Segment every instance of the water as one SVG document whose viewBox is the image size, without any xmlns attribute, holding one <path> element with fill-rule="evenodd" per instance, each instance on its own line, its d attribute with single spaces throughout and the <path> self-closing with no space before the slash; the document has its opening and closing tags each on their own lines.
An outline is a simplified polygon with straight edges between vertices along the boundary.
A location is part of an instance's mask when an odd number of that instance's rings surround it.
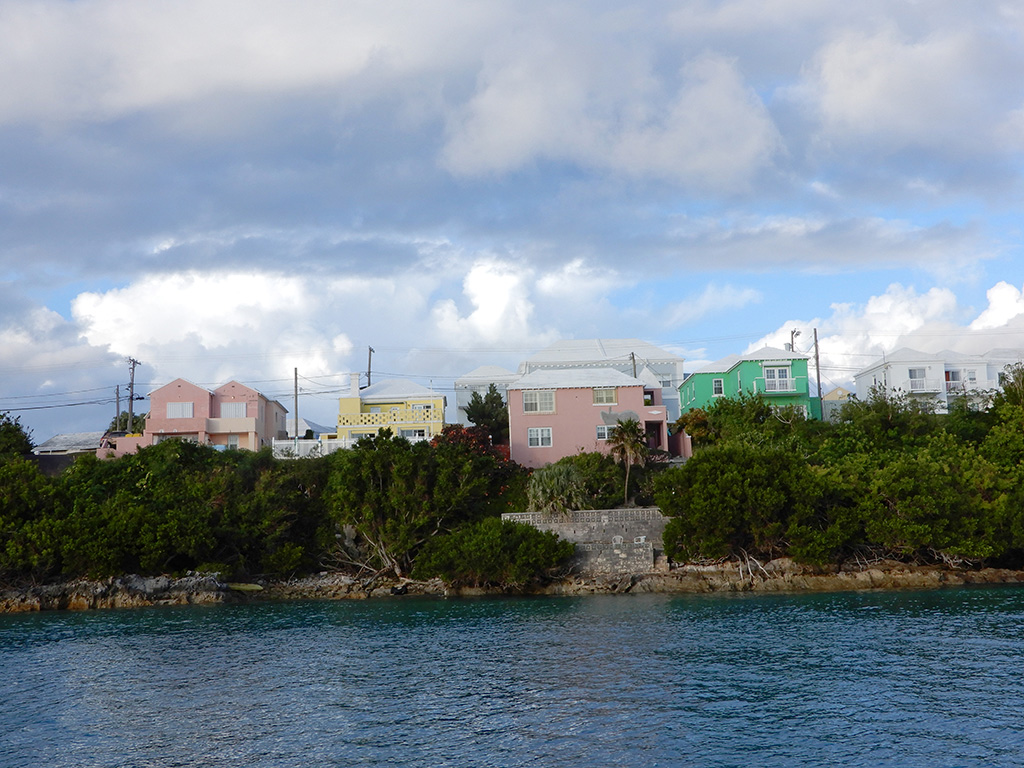
<svg viewBox="0 0 1024 768">
<path fill-rule="evenodd" d="M 1024 588 L 1009 587 L 921 592 L 775 596 L 629 596 L 455 600 L 409 598 L 358 602 L 323 602 L 0 616 L 0 767 L 27 766 L 304 766 L 567 766 L 1007 766 L 1024 764 Z"/>
</svg>

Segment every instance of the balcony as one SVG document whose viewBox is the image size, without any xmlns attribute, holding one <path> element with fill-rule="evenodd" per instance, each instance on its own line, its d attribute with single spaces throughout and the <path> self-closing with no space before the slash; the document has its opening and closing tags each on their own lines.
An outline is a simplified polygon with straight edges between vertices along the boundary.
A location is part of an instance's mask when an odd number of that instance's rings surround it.
<svg viewBox="0 0 1024 768">
<path fill-rule="evenodd" d="M 998 388 L 999 384 L 998 380 L 990 379 L 974 379 L 976 380 L 945 381 L 945 390 L 947 394 L 952 395 L 977 394 L 989 390 L 994 390 Z"/>
<path fill-rule="evenodd" d="M 754 392 L 765 396 L 806 395 L 808 391 L 808 377 L 800 376 L 781 379 L 767 379 L 760 377 L 754 378 Z"/>
<path fill-rule="evenodd" d="M 376 426 L 376 427 L 427 424 L 440 426 L 443 422 L 443 411 L 439 409 L 405 409 L 398 408 L 376 413 L 340 413 L 338 420 L 338 427 Z"/>
<path fill-rule="evenodd" d="M 939 393 L 944 391 L 944 382 L 937 378 L 930 377 L 926 378 L 909 378 L 897 384 L 895 388 L 911 394 L 932 394 Z"/>
</svg>

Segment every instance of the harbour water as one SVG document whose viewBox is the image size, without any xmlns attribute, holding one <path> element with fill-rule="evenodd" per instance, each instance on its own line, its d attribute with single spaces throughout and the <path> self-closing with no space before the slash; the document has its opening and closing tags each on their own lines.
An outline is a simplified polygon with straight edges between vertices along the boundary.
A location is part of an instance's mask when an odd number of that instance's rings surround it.
<svg viewBox="0 0 1024 768">
<path fill-rule="evenodd" d="M 396 599 L 173 608 L 0 616 L 0 765 L 4 768 L 198 766 L 417 766 L 549 766 L 563 768 L 606 766 L 1010 766 L 1024 763 L 1024 587 L 986 587 L 914 592 L 843 593 L 818 595 L 600 596 L 574 598 Z"/>
</svg>

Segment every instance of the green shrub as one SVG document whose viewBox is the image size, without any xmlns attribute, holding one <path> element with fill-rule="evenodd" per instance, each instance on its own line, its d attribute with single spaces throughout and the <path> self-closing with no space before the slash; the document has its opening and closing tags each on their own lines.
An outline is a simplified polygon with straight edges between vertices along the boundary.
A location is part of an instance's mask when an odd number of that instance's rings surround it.
<svg viewBox="0 0 1024 768">
<path fill-rule="evenodd" d="M 420 579 L 438 577 L 453 585 L 472 586 L 519 586 L 539 578 L 568 559 L 574 553 L 574 544 L 560 539 L 553 533 L 540 531 L 530 525 L 503 521 L 499 518 L 487 518 L 446 535 L 436 537 L 427 543 L 417 558 L 413 570 L 413 575 Z"/>
</svg>

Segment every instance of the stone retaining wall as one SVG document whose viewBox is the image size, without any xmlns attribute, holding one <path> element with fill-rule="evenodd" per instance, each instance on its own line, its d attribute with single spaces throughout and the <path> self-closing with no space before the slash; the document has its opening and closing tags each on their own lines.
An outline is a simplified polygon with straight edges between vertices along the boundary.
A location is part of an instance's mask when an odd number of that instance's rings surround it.
<svg viewBox="0 0 1024 768">
<path fill-rule="evenodd" d="M 572 567 L 575 572 L 595 574 L 636 574 L 669 569 L 662 551 L 662 538 L 667 520 L 656 506 L 647 508 L 569 511 L 563 514 L 529 513 L 507 513 L 502 515 L 503 519 L 532 525 L 540 530 L 553 532 L 576 545 L 576 552 Z"/>
</svg>

